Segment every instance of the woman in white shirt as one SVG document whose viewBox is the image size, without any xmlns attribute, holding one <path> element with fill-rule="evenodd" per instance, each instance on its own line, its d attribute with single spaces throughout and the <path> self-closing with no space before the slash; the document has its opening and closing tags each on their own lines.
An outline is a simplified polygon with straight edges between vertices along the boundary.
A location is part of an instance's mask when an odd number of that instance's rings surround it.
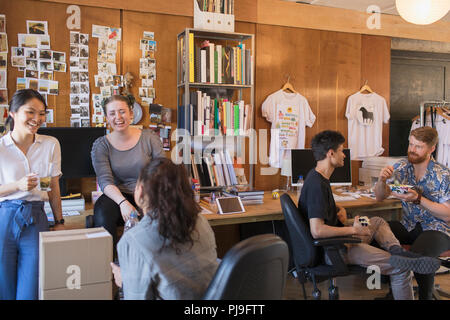
<svg viewBox="0 0 450 320">
<path fill-rule="evenodd" d="M 39 232 L 50 230 L 44 208 L 45 191 L 41 191 L 38 186 L 39 180 L 38 175 L 42 175 L 43 167 L 52 169 L 47 174 L 51 175 L 50 185 L 51 191 L 48 191 L 48 197 L 57 225 L 54 229 L 63 229 L 63 224 L 59 184 L 61 161 L 60 146 L 57 138 L 36 134 L 37 130 L 45 120 L 46 108 L 45 100 L 38 92 L 31 89 L 24 89 L 16 92 L 10 101 L 8 123 L 12 130 L 0 139 L 0 275 L 0 300 L 21 300 L 38 299 L 38 276 Z"/>
</svg>

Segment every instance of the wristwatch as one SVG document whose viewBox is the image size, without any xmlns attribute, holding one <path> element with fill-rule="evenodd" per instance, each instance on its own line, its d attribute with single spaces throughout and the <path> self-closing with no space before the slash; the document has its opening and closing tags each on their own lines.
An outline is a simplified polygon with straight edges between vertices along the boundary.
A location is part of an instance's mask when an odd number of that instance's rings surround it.
<svg viewBox="0 0 450 320">
<path fill-rule="evenodd" d="M 418 195 L 417 199 L 416 199 L 413 201 L 411 202 L 416 205 L 420 205 L 421 201 L 422 193 L 419 191 L 417 191 Z"/>
<path fill-rule="evenodd" d="M 60 220 L 55 219 L 55 225 L 59 224 L 64 225 L 65 220 L 64 219 L 60 219 Z"/>
</svg>

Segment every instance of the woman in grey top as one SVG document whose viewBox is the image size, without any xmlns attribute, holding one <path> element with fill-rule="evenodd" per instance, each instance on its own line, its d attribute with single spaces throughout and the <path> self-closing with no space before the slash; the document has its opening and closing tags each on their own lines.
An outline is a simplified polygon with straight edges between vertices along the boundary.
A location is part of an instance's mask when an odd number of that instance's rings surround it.
<svg viewBox="0 0 450 320">
<path fill-rule="evenodd" d="M 133 115 L 131 103 L 127 97 L 116 95 L 106 100 L 103 107 L 106 118 L 112 132 L 105 136 L 99 138 L 94 142 L 91 153 L 92 160 L 99 184 L 103 194 L 96 202 L 94 206 L 94 226 L 99 227 L 103 226 L 113 237 L 114 249 L 117 242 L 116 230 L 118 225 L 123 225 L 130 215 L 132 211 L 136 210 L 133 194 L 140 170 L 149 162 L 155 158 L 164 156 L 160 139 L 149 130 L 142 130 L 130 127 Z"/>
<path fill-rule="evenodd" d="M 168 158 L 159 158 L 154 160 L 142 169 L 135 191 L 135 201 L 145 214 L 138 224 L 123 235 L 117 246 L 120 267 L 115 264 L 111 263 L 115 279 L 117 285 L 123 289 L 125 299 L 178 299 L 200 299 L 204 294 L 218 266 L 214 234 L 207 220 L 200 213 L 200 206 L 194 201 L 193 193 L 184 165 L 176 165 Z"/>
</svg>

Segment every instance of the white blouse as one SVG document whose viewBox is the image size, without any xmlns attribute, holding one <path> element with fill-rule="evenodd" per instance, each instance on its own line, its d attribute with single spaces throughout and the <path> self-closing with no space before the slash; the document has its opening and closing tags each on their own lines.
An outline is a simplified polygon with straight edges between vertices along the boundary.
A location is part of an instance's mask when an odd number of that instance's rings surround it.
<svg viewBox="0 0 450 320">
<path fill-rule="evenodd" d="M 50 136 L 35 134 L 35 140 L 28 150 L 26 155 L 18 148 L 12 139 L 10 132 L 0 138 L 0 185 L 8 184 L 19 180 L 28 174 L 33 173 L 38 173 L 40 164 L 43 163 L 51 164 L 51 177 L 61 176 L 61 150 L 59 142 L 56 138 Z M 38 187 L 28 191 L 19 191 L 0 198 L 0 201 L 9 200 L 43 201 L 48 198 L 46 192 L 38 190 Z"/>
</svg>

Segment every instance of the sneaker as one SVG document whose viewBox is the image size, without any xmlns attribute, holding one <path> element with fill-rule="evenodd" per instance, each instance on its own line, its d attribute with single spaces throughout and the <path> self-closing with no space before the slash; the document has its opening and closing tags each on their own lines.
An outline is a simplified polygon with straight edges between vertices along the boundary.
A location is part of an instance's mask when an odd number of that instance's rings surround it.
<svg viewBox="0 0 450 320">
<path fill-rule="evenodd" d="M 416 273 L 421 274 L 432 274 L 436 272 L 439 268 L 441 264 L 439 260 L 435 258 L 423 256 L 416 258 L 397 255 L 392 255 L 389 261 L 392 266 L 398 268 L 402 270 L 410 270 Z"/>
</svg>

